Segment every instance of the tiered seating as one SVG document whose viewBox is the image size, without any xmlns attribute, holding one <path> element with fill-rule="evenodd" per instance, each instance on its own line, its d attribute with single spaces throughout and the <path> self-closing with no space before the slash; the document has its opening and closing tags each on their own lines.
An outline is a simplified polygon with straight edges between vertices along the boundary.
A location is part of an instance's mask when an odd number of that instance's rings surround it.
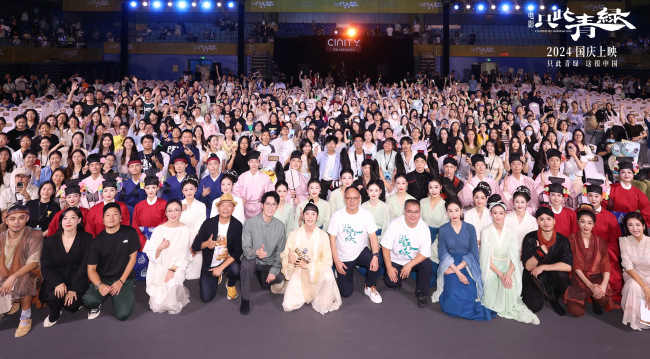
<svg viewBox="0 0 650 359">
<path fill-rule="evenodd" d="M 314 35 L 314 31 L 312 29 L 312 23 L 284 23 L 278 25 L 278 31 L 274 36 L 281 37 L 288 37 L 307 36 Z M 316 30 L 321 28 L 324 30 L 324 34 L 332 34 L 336 27 L 336 24 L 332 23 L 315 23 Z"/>
<path fill-rule="evenodd" d="M 227 30 L 223 31 L 213 23 L 183 23 L 185 26 L 185 35 L 174 35 L 175 23 L 161 23 L 150 26 L 152 32 L 147 36 L 143 36 L 143 42 L 187 42 L 189 33 L 196 37 L 196 42 L 203 43 L 207 43 L 214 42 L 219 43 L 236 42 L 237 38 L 237 30 L 231 31 Z M 252 24 L 246 24 L 244 31 L 245 36 L 248 36 L 253 26 Z M 159 37 L 165 27 L 171 30 L 170 34 L 163 38 Z M 208 35 L 205 34 L 207 30 Z"/>
<path fill-rule="evenodd" d="M 551 43 L 545 34 L 536 32 L 532 29 L 525 26 L 497 26 L 475 25 L 462 25 L 463 38 L 462 43 L 469 43 L 469 36 L 473 30 L 477 37 L 477 44 L 486 45 L 486 44 L 497 45 L 551 45 Z"/>
</svg>

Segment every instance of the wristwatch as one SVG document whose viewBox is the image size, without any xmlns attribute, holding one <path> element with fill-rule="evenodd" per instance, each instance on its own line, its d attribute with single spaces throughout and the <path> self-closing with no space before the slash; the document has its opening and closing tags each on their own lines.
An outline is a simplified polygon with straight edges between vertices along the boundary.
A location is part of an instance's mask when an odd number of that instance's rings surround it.
<svg viewBox="0 0 650 359">
<path fill-rule="evenodd" d="M 379 252 L 375 253 L 371 254 L 375 257 L 379 258 Z"/>
<path fill-rule="evenodd" d="M 100 287 L 102 283 L 100 281 L 100 283 L 95 285 L 95 289 L 98 290 L 99 290 L 99 286 Z"/>
</svg>

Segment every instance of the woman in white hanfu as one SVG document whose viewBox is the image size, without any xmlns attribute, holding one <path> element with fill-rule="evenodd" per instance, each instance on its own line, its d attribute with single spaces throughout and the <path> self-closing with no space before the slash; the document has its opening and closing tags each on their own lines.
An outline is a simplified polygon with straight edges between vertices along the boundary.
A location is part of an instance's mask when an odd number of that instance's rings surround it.
<svg viewBox="0 0 650 359">
<path fill-rule="evenodd" d="M 479 253 L 482 279 L 484 286 L 484 293 L 480 302 L 487 308 L 494 311 L 501 317 L 508 319 L 513 319 L 523 323 L 539 324 L 539 318 L 525 306 L 521 298 L 522 282 L 522 269 L 519 245 L 515 229 L 504 224 L 507 206 L 498 195 L 493 195 L 488 206 L 493 219 L 492 223 L 483 228 L 481 236 L 482 240 Z"/>
<path fill-rule="evenodd" d="M 289 234 L 285 248 L 281 255 L 282 259 L 282 272 L 287 280 L 283 283 L 272 287 L 273 293 L 284 293 L 283 308 L 287 312 L 299 309 L 305 304 L 311 303 L 313 308 L 321 315 L 338 309 L 342 302 L 338 287 L 332 269 L 333 261 L 330 246 L 330 241 L 326 232 L 315 226 L 318 216 L 318 207 L 311 202 L 304 206 L 303 215 L 304 225 Z M 296 253 L 296 249 L 303 254 L 300 256 Z"/>
<path fill-rule="evenodd" d="M 188 175 L 181 184 L 182 192 L 185 198 L 182 201 L 182 213 L 180 218 L 180 222 L 188 226 L 190 230 L 190 236 L 192 242 L 196 236 L 201 226 L 206 219 L 206 205 L 194 198 L 199 184 L 198 179 L 194 176 Z M 200 278 L 202 259 L 202 252 L 192 253 L 192 257 L 186 269 L 186 279 L 191 280 Z"/>
<path fill-rule="evenodd" d="M 189 291 L 183 284 L 185 280 L 186 268 L 191 258 L 190 247 L 191 242 L 190 233 L 190 228 L 179 221 L 181 216 L 182 208 L 181 202 L 177 200 L 172 200 L 166 204 L 165 212 L 167 221 L 155 229 L 152 234 L 151 239 L 147 241 L 143 250 L 149 259 L 149 263 L 146 278 L 146 292 L 150 297 L 149 304 L 152 312 L 168 312 L 172 314 L 179 314 L 181 309 L 189 303 Z"/>
</svg>

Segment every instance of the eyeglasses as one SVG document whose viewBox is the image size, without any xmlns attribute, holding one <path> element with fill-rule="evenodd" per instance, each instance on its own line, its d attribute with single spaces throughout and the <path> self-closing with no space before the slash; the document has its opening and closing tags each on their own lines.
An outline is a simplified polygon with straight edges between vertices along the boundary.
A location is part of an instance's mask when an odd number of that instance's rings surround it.
<svg viewBox="0 0 650 359">
<path fill-rule="evenodd" d="M 356 197 L 345 197 L 345 200 L 355 200 L 355 201 L 360 199 L 360 197 L 358 196 L 354 196 Z"/>
<path fill-rule="evenodd" d="M 420 211 L 406 210 L 408 211 L 404 211 L 408 214 L 411 215 L 420 214 Z"/>
<path fill-rule="evenodd" d="M 278 203 L 274 203 L 267 202 L 263 203 L 263 204 L 269 207 L 274 208 L 278 206 Z"/>
</svg>

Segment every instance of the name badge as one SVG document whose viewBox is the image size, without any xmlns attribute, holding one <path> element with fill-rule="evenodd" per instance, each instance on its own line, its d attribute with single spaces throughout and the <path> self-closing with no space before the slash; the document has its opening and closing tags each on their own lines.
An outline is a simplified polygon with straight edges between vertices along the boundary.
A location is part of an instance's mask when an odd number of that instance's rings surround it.
<svg viewBox="0 0 650 359">
<path fill-rule="evenodd" d="M 334 178 L 334 170 L 332 169 L 328 171 L 328 177 L 330 178 Z"/>
<path fill-rule="evenodd" d="M 279 156 L 268 156 L 268 161 L 279 161 Z"/>
<path fill-rule="evenodd" d="M 388 181 L 392 180 L 391 179 L 391 175 L 390 171 L 383 171 L 385 179 Z"/>
</svg>

